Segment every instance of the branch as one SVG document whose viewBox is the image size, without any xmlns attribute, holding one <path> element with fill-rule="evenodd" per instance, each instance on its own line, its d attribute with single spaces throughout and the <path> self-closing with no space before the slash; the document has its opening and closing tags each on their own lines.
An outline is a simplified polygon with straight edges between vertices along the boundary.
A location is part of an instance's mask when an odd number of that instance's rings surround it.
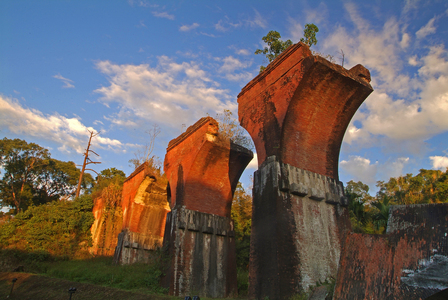
<svg viewBox="0 0 448 300">
<path fill-rule="evenodd" d="M 91 152 L 98 156 L 99 156 L 97 153 L 92 150 L 88 150 Z"/>
<path fill-rule="evenodd" d="M 84 169 L 87 170 L 92 171 L 96 173 L 97 175 L 101 175 L 99 173 L 92 169 Z"/>
</svg>

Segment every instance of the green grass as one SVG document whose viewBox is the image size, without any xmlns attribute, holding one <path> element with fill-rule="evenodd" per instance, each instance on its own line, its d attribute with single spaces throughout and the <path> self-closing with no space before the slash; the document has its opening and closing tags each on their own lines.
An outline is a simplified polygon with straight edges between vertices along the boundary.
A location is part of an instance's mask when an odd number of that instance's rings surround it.
<svg viewBox="0 0 448 300">
<path fill-rule="evenodd" d="M 46 269 L 42 274 L 52 277 L 65 279 L 78 282 L 89 283 L 128 290 L 136 290 L 147 291 L 150 293 L 166 293 L 166 290 L 159 285 L 160 277 L 162 273 L 156 264 L 136 264 L 120 266 L 112 265 L 112 259 L 109 257 L 99 257 L 86 260 L 74 260 L 51 262 L 45 263 L 41 266 Z"/>
<path fill-rule="evenodd" d="M 162 275 L 159 253 L 155 253 L 155 258 L 151 264 L 137 264 L 119 266 L 113 265 L 111 257 L 97 257 L 81 260 L 69 260 L 65 258 L 54 257 L 40 253 L 27 253 L 11 250 L 0 250 L 0 265 L 10 265 L 10 267 L 0 271 L 10 271 L 19 265 L 23 266 L 25 272 L 43 275 L 50 277 L 64 279 L 84 283 L 88 283 L 127 290 L 136 290 L 147 293 L 166 294 L 166 289 L 162 288 L 159 283 Z"/>
<path fill-rule="evenodd" d="M 238 293 L 239 297 L 244 297 L 248 295 L 249 281 L 249 272 L 248 270 L 239 268 L 237 271 L 237 277 Z"/>
</svg>

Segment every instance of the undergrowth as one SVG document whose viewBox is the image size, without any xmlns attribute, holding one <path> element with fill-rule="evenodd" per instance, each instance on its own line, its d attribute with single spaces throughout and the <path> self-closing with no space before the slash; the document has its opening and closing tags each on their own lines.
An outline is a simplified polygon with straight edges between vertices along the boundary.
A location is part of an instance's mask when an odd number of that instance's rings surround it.
<svg viewBox="0 0 448 300">
<path fill-rule="evenodd" d="M 113 266 L 111 257 L 97 257 L 81 260 L 71 260 L 64 258 L 56 257 L 43 253 L 25 253 L 20 251 L 2 250 L 0 252 L 1 265 L 7 264 L 11 265 L 9 272 L 18 265 L 22 265 L 24 272 L 37 274 L 84 283 L 88 283 L 127 290 L 139 291 L 149 293 L 166 294 L 168 291 L 160 286 L 160 279 L 163 274 L 161 270 L 160 259 L 154 259 L 152 263 L 148 264 L 142 264 L 138 263 L 130 265 Z"/>
</svg>

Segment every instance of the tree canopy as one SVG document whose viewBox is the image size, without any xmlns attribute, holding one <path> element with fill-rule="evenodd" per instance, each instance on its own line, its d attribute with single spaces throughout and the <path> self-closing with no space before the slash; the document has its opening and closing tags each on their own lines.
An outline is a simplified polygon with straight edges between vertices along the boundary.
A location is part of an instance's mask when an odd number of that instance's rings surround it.
<svg viewBox="0 0 448 300">
<path fill-rule="evenodd" d="M 300 41 L 306 44 L 310 47 L 317 44 L 316 34 L 319 30 L 317 26 L 315 24 L 311 23 L 312 24 L 307 24 L 305 25 L 304 34 L 304 38 L 301 38 Z"/>
<path fill-rule="evenodd" d="M 294 43 L 290 40 L 282 41 L 280 33 L 276 31 L 269 31 L 267 35 L 261 39 L 269 46 L 262 49 L 257 49 L 254 54 L 265 54 L 268 61 L 270 63 L 279 55 Z M 305 25 L 304 34 L 304 38 L 301 38 L 300 41 L 306 44 L 310 47 L 317 44 L 316 34 L 319 30 L 317 26 L 311 23 Z M 260 65 L 260 73 L 264 71 L 266 67 Z"/>
<path fill-rule="evenodd" d="M 374 233 L 383 233 L 386 229 L 390 205 L 403 205 L 433 203 L 444 203 L 448 202 L 448 171 L 432 170 L 421 169 L 418 175 L 408 174 L 404 176 L 400 176 L 396 178 L 392 177 L 387 182 L 381 181 L 377 182 L 378 191 L 374 197 L 369 195 L 369 187 L 361 182 L 349 181 L 345 189 L 345 193 L 349 200 L 349 209 L 353 230 L 357 232 Z"/>
<path fill-rule="evenodd" d="M 262 49 L 257 49 L 254 54 L 265 54 L 270 64 L 276 57 L 293 44 L 291 40 L 283 41 L 280 39 L 281 37 L 280 33 L 276 31 L 269 31 L 267 35 L 262 38 L 262 40 L 269 46 Z M 260 66 L 260 72 L 262 72 L 266 67 L 262 66 Z"/>
<path fill-rule="evenodd" d="M 11 207 L 15 213 L 25 210 L 31 205 L 38 205 L 46 203 L 72 195 L 75 191 L 80 172 L 74 163 L 61 161 L 51 158 L 48 150 L 34 143 L 28 143 L 24 140 L 3 138 L 0 142 L 0 166 L 2 169 L 3 176 L 0 182 L 0 207 Z M 88 174 L 83 181 L 83 188 L 89 188 L 93 182 L 93 178 Z"/>
<path fill-rule="evenodd" d="M 89 195 L 83 195 L 73 201 L 66 200 L 53 202 L 38 206 L 31 206 L 25 211 L 20 212 L 13 218 L 3 224 L 0 224 L 0 248 L 12 248 L 27 251 L 35 251 L 47 253 L 58 256 L 64 256 L 73 257 L 87 254 L 88 247 L 90 247 L 92 242 L 90 229 L 94 221 L 94 217 L 92 212 L 93 202 Z"/>
<path fill-rule="evenodd" d="M 235 191 L 232 204 L 231 217 L 233 221 L 234 225 L 236 247 L 237 257 L 237 267 L 243 269 L 247 269 L 249 265 L 250 245 L 251 226 L 252 212 L 252 198 L 244 189 L 240 182 L 239 182 Z"/>
</svg>

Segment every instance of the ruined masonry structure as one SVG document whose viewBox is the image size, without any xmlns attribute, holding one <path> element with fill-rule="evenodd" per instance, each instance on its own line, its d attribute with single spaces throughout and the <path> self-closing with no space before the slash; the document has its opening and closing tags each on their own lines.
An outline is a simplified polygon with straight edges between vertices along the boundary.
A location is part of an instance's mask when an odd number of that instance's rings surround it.
<svg viewBox="0 0 448 300">
<path fill-rule="evenodd" d="M 122 212 L 120 204 L 121 196 L 121 188 L 115 189 L 107 189 L 107 191 L 103 191 L 103 195 L 94 199 L 94 206 L 92 211 L 94 216 L 94 222 L 91 228 L 93 244 L 89 250 L 91 254 L 102 256 L 113 256 L 117 242 L 117 235 L 121 232 L 122 226 Z"/>
<path fill-rule="evenodd" d="M 126 180 L 123 185 L 122 201 L 121 204 L 123 215 L 122 231 L 118 236 L 117 244 L 114 255 L 114 262 L 118 264 L 129 264 L 137 262 L 147 262 L 150 258 L 150 251 L 158 248 L 162 246 L 166 219 L 166 215 L 170 210 L 167 199 L 166 182 L 163 178 L 157 178 L 153 171 L 149 168 L 147 163 L 144 163 L 133 172 Z"/>
<path fill-rule="evenodd" d="M 351 234 L 347 236 L 347 240 L 341 258 L 341 262 L 334 295 L 334 299 L 374 299 L 395 300 L 424 299 L 438 292 L 448 289 L 448 203 L 441 204 L 401 205 L 390 207 L 387 231 L 386 235 Z M 436 299 L 447 299 L 446 295 Z"/>
<path fill-rule="evenodd" d="M 250 279 L 249 297 L 257 299 L 286 299 L 316 283 L 336 276 L 344 236 L 350 228 L 342 184 L 338 179 L 338 161 L 340 148 L 345 131 L 353 115 L 371 91 L 369 70 L 360 65 L 347 70 L 318 56 L 314 56 L 305 44 L 299 43 L 290 47 L 278 57 L 260 74 L 244 87 L 238 97 L 240 123 L 251 135 L 257 151 L 259 168 L 254 175 L 252 232 L 251 238 Z"/>
<path fill-rule="evenodd" d="M 184 296 L 193 294 L 208 297 L 225 297 L 237 295 L 237 282 L 235 244 L 233 228 L 233 224 L 230 217 L 233 194 L 239 179 L 244 169 L 253 157 L 252 152 L 219 136 L 218 124 L 213 118 L 207 117 L 201 119 L 180 136 L 169 143 L 164 164 L 165 172 L 169 181 L 168 196 L 172 210 L 167 217 L 164 241 L 170 260 L 164 281 L 171 295 Z"/>
</svg>

